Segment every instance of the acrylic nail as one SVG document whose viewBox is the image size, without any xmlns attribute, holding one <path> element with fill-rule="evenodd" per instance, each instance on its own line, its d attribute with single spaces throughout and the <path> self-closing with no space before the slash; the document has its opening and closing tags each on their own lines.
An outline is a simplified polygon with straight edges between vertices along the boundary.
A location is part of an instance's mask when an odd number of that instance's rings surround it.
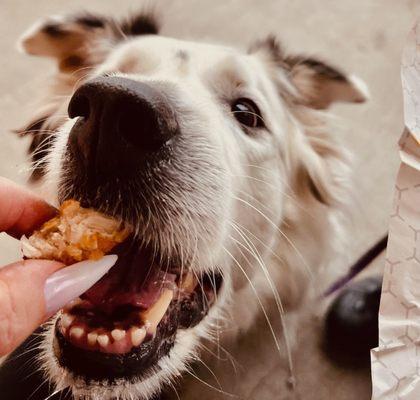
<svg viewBox="0 0 420 400">
<path fill-rule="evenodd" d="M 44 289 L 45 300 L 46 304 L 46 315 L 51 316 L 65 305 L 85 292 L 104 276 L 116 262 L 119 257 L 116 255 L 107 255 L 96 261 L 87 260 L 72 265 L 57 271 L 47 278 Z"/>
</svg>

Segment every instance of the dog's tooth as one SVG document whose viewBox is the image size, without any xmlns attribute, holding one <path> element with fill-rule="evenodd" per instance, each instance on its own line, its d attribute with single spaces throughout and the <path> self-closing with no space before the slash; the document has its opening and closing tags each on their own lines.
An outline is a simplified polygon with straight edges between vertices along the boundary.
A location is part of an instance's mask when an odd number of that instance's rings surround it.
<svg viewBox="0 0 420 400">
<path fill-rule="evenodd" d="M 97 341 L 98 335 L 98 333 L 94 332 L 90 332 L 87 336 L 87 340 L 89 345 L 91 346 L 95 346 Z"/>
<path fill-rule="evenodd" d="M 84 328 L 75 326 L 71 328 L 69 333 L 71 337 L 73 337 L 77 339 L 80 339 L 85 333 L 85 332 Z"/>
<path fill-rule="evenodd" d="M 109 344 L 110 339 L 109 339 L 108 335 L 102 334 L 100 335 L 98 335 L 97 340 L 100 346 L 105 347 Z"/>
<path fill-rule="evenodd" d="M 61 317 L 61 323 L 63 327 L 63 328 L 67 329 L 71 324 L 74 321 L 75 317 L 66 313 L 63 313 Z"/>
<path fill-rule="evenodd" d="M 146 330 L 143 326 L 142 328 L 134 327 L 131 331 L 131 339 L 133 346 L 139 346 L 143 341 L 146 335 Z"/>
<path fill-rule="evenodd" d="M 172 300 L 173 296 L 173 291 L 169 289 L 164 289 L 161 295 L 154 305 L 147 310 L 141 314 L 143 320 L 150 323 L 150 332 L 155 333 L 156 328 L 166 312 Z"/>
<path fill-rule="evenodd" d="M 179 288 L 184 291 L 188 293 L 192 293 L 197 285 L 197 280 L 194 275 L 191 271 L 189 271 L 182 277 L 179 283 Z"/>
<path fill-rule="evenodd" d="M 122 340 L 126 335 L 126 331 L 121 329 L 115 329 L 111 331 L 111 335 L 114 340 L 117 341 Z"/>
</svg>

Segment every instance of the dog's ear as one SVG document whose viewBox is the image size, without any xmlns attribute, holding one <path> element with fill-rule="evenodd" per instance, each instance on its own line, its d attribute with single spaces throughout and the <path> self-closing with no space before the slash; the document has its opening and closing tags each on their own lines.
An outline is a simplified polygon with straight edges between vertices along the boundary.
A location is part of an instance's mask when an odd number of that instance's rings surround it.
<svg viewBox="0 0 420 400">
<path fill-rule="evenodd" d="M 28 54 L 47 57 L 55 59 L 61 72 L 72 72 L 78 69 L 95 65 L 103 61 L 112 45 L 130 36 L 146 34 L 158 34 L 158 24 L 155 16 L 151 13 L 140 12 L 127 19 L 120 21 L 100 15 L 85 13 L 62 16 L 53 16 L 38 22 L 23 35 L 19 43 L 21 49 Z"/>
<path fill-rule="evenodd" d="M 288 136 L 288 158 L 287 163 L 291 178 L 291 186 L 299 198 L 315 200 L 327 206 L 344 204 L 348 196 L 348 181 L 350 158 L 343 147 L 338 144 L 335 137 L 324 126 L 323 121 L 319 114 L 310 109 L 325 109 L 335 102 L 350 102 L 357 103 L 364 102 L 368 97 L 368 90 L 362 81 L 352 76 L 348 76 L 339 70 L 316 59 L 287 55 L 277 40 L 270 36 L 267 40 L 258 42 L 252 46 L 251 52 L 261 57 L 267 66 L 272 77 L 278 88 L 278 92 L 285 102 L 291 105 L 290 110 L 298 124 L 292 124 L 296 129 L 294 133 Z"/>
<path fill-rule="evenodd" d="M 288 57 L 285 60 L 290 70 L 290 76 L 291 80 L 297 89 L 303 102 L 309 106 L 318 109 L 325 109 L 335 102 L 343 102 L 360 103 L 364 102 L 368 99 L 369 95 L 367 87 L 363 81 L 355 76 L 347 76 L 336 68 L 314 58 L 307 58 L 300 56 Z"/>
<path fill-rule="evenodd" d="M 250 51 L 263 53 L 268 62 L 282 68 L 287 73 L 289 80 L 297 91 L 296 101 L 305 105 L 317 109 L 325 109 L 335 102 L 342 102 L 361 103 L 365 101 L 369 98 L 369 92 L 365 83 L 360 79 L 355 76 L 345 74 L 337 68 L 315 58 L 310 57 L 286 55 L 278 41 L 274 37 L 270 37 L 265 40 L 256 43 Z"/>
</svg>

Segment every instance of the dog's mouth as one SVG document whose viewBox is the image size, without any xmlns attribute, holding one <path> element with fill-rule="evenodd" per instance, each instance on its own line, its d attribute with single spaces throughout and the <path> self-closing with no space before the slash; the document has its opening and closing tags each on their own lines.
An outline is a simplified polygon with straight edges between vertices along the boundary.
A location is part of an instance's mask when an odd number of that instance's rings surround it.
<svg viewBox="0 0 420 400">
<path fill-rule="evenodd" d="M 56 323 L 56 337 L 54 348 L 56 356 L 62 366 L 68 369 L 75 375 L 90 380 L 108 380 L 138 378 L 147 375 L 150 367 L 157 366 L 159 360 L 168 354 L 174 344 L 178 329 L 192 328 L 204 318 L 216 299 L 216 295 L 222 283 L 221 275 L 210 273 L 197 276 L 190 270 L 183 270 L 167 263 L 163 267 L 153 260 L 159 260 L 156 254 L 132 241 L 122 243 L 115 249 L 119 257 L 115 267 L 89 290 L 65 308 Z"/>
</svg>

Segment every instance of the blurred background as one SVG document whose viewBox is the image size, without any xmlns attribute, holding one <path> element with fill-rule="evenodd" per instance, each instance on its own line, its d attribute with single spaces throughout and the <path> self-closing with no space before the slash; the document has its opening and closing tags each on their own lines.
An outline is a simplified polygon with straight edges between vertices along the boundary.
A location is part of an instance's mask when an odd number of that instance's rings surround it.
<svg viewBox="0 0 420 400">
<path fill-rule="evenodd" d="M 420 10 L 420 2 L 415 0 L 250 0 L 160 0 L 148 2 L 162 14 L 163 25 L 162 34 L 176 37 L 226 43 L 245 48 L 255 40 L 274 32 L 290 52 L 315 56 L 358 76 L 366 82 L 371 92 L 371 100 L 363 105 L 337 105 L 332 109 L 339 119 L 340 133 L 344 138 L 344 143 L 354 154 L 356 202 L 348 252 L 349 261 L 354 259 L 386 232 L 398 162 L 397 142 L 403 128 L 400 74 L 400 57 L 406 36 Z M 29 57 L 18 53 L 15 44 L 21 33 L 40 17 L 83 9 L 124 16 L 131 10 L 136 10 L 145 2 L 129 0 L 74 0 L 70 1 L 60 0 L 0 0 L 0 147 L 0 175 L 22 184 L 26 182 L 28 165 L 26 161 L 27 141 L 10 132 L 25 124 L 54 67 L 48 60 Z M 288 383 L 274 354 L 272 343 L 262 327 L 259 332 L 246 338 L 233 349 L 235 369 L 227 360 L 214 370 L 224 391 L 236 394 L 245 399 L 289 399 Z M 335 366 L 324 359 L 319 350 L 318 318 L 308 316 L 308 329 L 297 337 L 299 347 L 295 359 L 301 399 L 370 399 L 370 377 L 368 369 L 350 370 Z M 203 367 L 200 373 L 207 385 L 193 378 L 181 398 L 196 398 L 198 392 L 203 399 L 231 398 L 228 394 L 223 394 L 213 376 Z M 4 236 L 0 236 L 0 265 L 15 260 L 19 255 L 17 243 Z M 380 258 L 371 270 L 380 270 L 382 262 Z"/>
</svg>

